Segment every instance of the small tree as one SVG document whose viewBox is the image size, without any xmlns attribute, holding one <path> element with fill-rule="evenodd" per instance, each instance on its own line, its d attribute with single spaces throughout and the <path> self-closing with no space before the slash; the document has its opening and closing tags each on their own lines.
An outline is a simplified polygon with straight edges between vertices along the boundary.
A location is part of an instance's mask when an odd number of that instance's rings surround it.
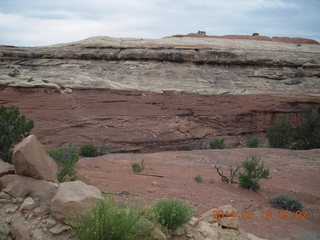
<svg viewBox="0 0 320 240">
<path fill-rule="evenodd" d="M 258 191 L 260 188 L 259 181 L 262 177 L 263 178 L 267 179 L 269 176 L 269 169 L 264 167 L 264 163 L 260 163 L 260 161 L 259 157 L 255 155 L 251 155 L 242 164 L 244 171 L 239 173 L 238 180 L 239 178 L 239 185 L 244 188 L 252 189 L 254 191 Z"/>
<path fill-rule="evenodd" d="M 277 120 L 268 128 L 266 132 L 266 136 L 268 139 L 271 148 L 289 148 L 292 143 L 294 134 L 292 129 L 291 126 L 291 121 L 286 118 L 286 116 L 282 115 L 281 115 L 278 120 Z"/>
<path fill-rule="evenodd" d="M 31 129 L 35 126 L 32 120 L 26 120 L 25 115 L 20 115 L 18 107 L 12 106 L 7 109 L 3 104 L 0 108 L 0 158 L 7 162 L 12 163 L 12 146 L 30 133 Z"/>
<path fill-rule="evenodd" d="M 308 108 L 307 108 L 303 111 L 302 115 L 305 120 L 304 122 L 299 125 L 296 131 L 297 135 L 297 142 L 295 148 L 300 149 L 305 149 L 320 148 L 320 112 L 317 110 L 310 107 Z"/>
</svg>

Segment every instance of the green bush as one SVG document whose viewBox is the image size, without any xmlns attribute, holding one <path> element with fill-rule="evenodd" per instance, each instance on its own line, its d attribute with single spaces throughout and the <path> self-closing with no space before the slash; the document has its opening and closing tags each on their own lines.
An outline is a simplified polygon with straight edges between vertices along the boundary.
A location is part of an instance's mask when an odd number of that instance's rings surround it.
<svg viewBox="0 0 320 240">
<path fill-rule="evenodd" d="M 187 202 L 179 200 L 163 199 L 161 199 L 156 202 L 153 207 L 153 211 L 156 218 L 160 224 L 166 227 L 170 230 L 174 230 L 175 229 L 181 225 L 189 221 L 193 215 L 194 211 L 193 207 L 188 204 Z"/>
<path fill-rule="evenodd" d="M 270 201 L 270 202 L 274 208 L 275 207 L 278 208 L 295 212 L 301 210 L 302 210 L 303 206 L 302 205 L 298 199 L 294 197 L 290 197 L 282 194 L 277 194 L 277 195 L 273 197 Z"/>
<path fill-rule="evenodd" d="M 91 145 L 83 145 L 82 147 L 81 145 L 80 151 L 80 155 L 86 157 L 94 157 L 98 156 L 97 148 L 95 146 Z"/>
<path fill-rule="evenodd" d="M 78 161 L 79 157 L 79 156 L 75 148 L 76 147 L 69 146 L 71 147 L 61 149 L 53 150 L 48 151 L 49 156 L 53 158 L 55 161 L 61 165 L 61 168 L 58 174 L 58 181 L 60 182 L 64 182 L 68 176 L 71 180 L 75 180 L 77 177 L 77 173 L 75 169 L 74 168 L 74 163 Z"/>
<path fill-rule="evenodd" d="M 8 76 L 11 77 L 16 77 L 20 75 L 20 73 L 18 69 L 14 68 L 11 72 L 8 73 Z"/>
<path fill-rule="evenodd" d="M 294 133 L 291 127 L 291 121 L 287 119 L 284 115 L 281 115 L 266 131 L 266 136 L 268 139 L 271 148 L 289 148 L 291 145 L 293 141 Z"/>
<path fill-rule="evenodd" d="M 136 162 L 132 163 L 132 169 L 134 172 L 135 173 L 139 173 L 144 170 L 145 166 L 144 160 L 139 161 L 141 162 Z"/>
<path fill-rule="evenodd" d="M 225 142 L 224 144 L 224 139 L 216 139 L 216 140 L 210 143 L 210 148 L 213 149 L 225 149 L 226 147 Z"/>
<path fill-rule="evenodd" d="M 302 115 L 303 119 L 304 117 L 304 122 L 301 123 L 298 127 L 296 131 L 296 143 L 295 148 L 298 149 L 305 149 L 320 148 L 320 112 L 310 107 L 303 110 Z"/>
<path fill-rule="evenodd" d="M 246 145 L 248 148 L 255 148 L 259 147 L 259 138 L 253 137 L 252 137 L 248 139 L 247 138 Z"/>
<path fill-rule="evenodd" d="M 239 186 L 243 187 L 244 188 L 253 189 L 251 190 L 256 191 L 260 189 L 259 180 L 262 178 L 268 178 L 269 176 L 269 169 L 264 167 L 263 163 L 260 163 L 260 159 L 256 155 L 252 155 L 249 157 L 242 163 L 243 171 L 239 173 L 238 177 L 239 181 Z"/>
<path fill-rule="evenodd" d="M 72 225 L 73 225 L 72 229 L 78 240 L 134 240 L 151 239 L 150 234 L 153 224 L 144 217 L 143 212 L 136 205 L 129 207 L 125 204 L 121 204 L 112 198 L 106 198 L 104 201 L 98 202 L 96 206 L 91 210 L 80 216 L 75 218 Z"/>
<path fill-rule="evenodd" d="M 199 183 L 202 183 L 203 181 L 202 177 L 200 176 L 202 175 L 196 175 L 198 176 L 194 177 L 194 180 Z"/>
<path fill-rule="evenodd" d="M 193 147 L 189 145 L 184 146 L 182 147 L 182 151 L 192 151 L 193 149 Z"/>
<path fill-rule="evenodd" d="M 12 163 L 12 146 L 30 133 L 31 129 L 35 126 L 32 120 L 26 120 L 24 115 L 20 115 L 18 107 L 12 106 L 7 109 L 5 106 L 1 105 L 0 108 L 0 158 L 6 162 Z"/>
</svg>

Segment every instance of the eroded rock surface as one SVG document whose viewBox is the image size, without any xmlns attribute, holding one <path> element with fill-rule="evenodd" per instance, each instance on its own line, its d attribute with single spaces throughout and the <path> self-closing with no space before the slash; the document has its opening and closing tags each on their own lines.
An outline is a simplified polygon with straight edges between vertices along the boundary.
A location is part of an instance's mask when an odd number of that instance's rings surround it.
<svg viewBox="0 0 320 240">
<path fill-rule="evenodd" d="M 59 91 L 45 88 L 24 88 L 0 87 L 0 104 L 13 105 L 19 106 L 22 113 L 35 122 L 33 133 L 37 135 L 42 144 L 48 149 L 68 146 L 70 144 L 93 144 L 97 146 L 105 144 L 110 152 L 127 152 L 134 151 L 139 152 L 181 149 L 184 146 L 189 145 L 199 148 L 208 148 L 210 142 L 216 139 L 224 138 L 227 144 L 236 146 L 245 144 L 246 138 L 251 135 L 264 136 L 264 132 L 281 114 L 285 114 L 292 122 L 294 126 L 302 120 L 300 113 L 306 106 L 320 108 L 320 98 L 315 96 L 301 95 L 273 95 L 267 94 L 245 95 L 207 95 L 168 93 L 161 94 L 157 93 L 118 91 L 96 90 L 75 90 L 68 94 L 61 94 Z"/>
<path fill-rule="evenodd" d="M 149 91 L 156 92 L 172 91 L 207 94 L 245 94 L 275 92 L 319 94 L 320 58 L 320 44 L 299 44 L 241 39 L 234 39 L 173 37 L 160 39 L 120 39 L 105 37 L 94 37 L 82 41 L 43 47 L 28 48 L 24 47 L 0 46 L 0 85 L 31 87 L 38 86 L 46 86 L 56 88 L 107 89 Z"/>
</svg>

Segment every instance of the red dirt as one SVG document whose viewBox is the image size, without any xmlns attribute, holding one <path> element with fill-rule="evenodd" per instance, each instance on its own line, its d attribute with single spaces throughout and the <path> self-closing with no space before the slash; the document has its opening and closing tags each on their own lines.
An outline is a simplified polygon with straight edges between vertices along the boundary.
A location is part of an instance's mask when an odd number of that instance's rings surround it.
<svg viewBox="0 0 320 240">
<path fill-rule="evenodd" d="M 214 36 L 210 36 L 202 34 L 192 33 L 188 33 L 190 34 L 182 35 L 174 35 L 171 37 L 192 37 L 209 38 L 213 38 L 232 39 L 242 39 L 255 40 L 270 41 L 287 43 L 300 44 L 319 44 L 319 42 L 315 40 L 311 39 L 304 38 L 300 38 L 280 37 L 274 37 L 260 36 L 240 35 L 234 35 Z"/>
<path fill-rule="evenodd" d="M 118 192 L 125 191 L 135 194 L 139 194 L 143 203 L 149 203 L 158 198 L 167 197 L 187 200 L 196 206 L 198 214 L 220 205 L 231 204 L 238 210 L 237 215 L 241 217 L 243 211 L 254 211 L 256 219 L 240 219 L 240 227 L 247 231 L 264 238 L 273 239 L 285 238 L 292 239 L 299 239 L 304 232 L 319 230 L 320 214 L 320 190 L 319 185 L 320 177 L 320 149 L 305 151 L 295 151 L 276 149 L 244 149 L 216 150 L 202 150 L 183 152 L 163 152 L 147 154 L 115 154 L 92 158 L 81 159 L 76 165 L 82 180 L 107 192 Z M 257 193 L 234 186 L 221 183 L 220 178 L 213 168 L 213 164 L 219 163 L 223 166 L 240 164 L 249 154 L 258 154 L 270 170 L 270 179 L 261 180 L 261 192 Z M 279 210 L 271 207 L 268 201 L 276 192 L 298 197 L 302 202 L 308 214 L 305 219 L 295 219 L 295 214 L 289 212 L 290 219 L 281 219 Z M 162 178 L 133 174 L 130 163 L 143 160 L 147 163 L 144 173 L 162 175 Z M 271 220 L 261 216 L 261 211 L 271 210 L 273 214 Z M 196 183 L 193 178 L 197 175 L 202 176 L 204 183 Z M 215 184 L 209 183 L 214 178 Z"/>
</svg>

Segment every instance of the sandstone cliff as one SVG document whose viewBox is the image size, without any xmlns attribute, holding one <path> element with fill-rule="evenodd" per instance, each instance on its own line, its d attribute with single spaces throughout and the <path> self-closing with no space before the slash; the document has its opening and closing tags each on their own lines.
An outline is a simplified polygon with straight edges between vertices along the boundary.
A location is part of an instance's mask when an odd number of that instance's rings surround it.
<svg viewBox="0 0 320 240">
<path fill-rule="evenodd" d="M 91 143 L 96 144 L 107 144 L 111 151 L 154 151 L 168 149 L 177 149 L 187 144 L 205 148 L 214 138 L 225 138 L 230 144 L 237 145 L 244 143 L 243 139 L 251 135 L 263 135 L 266 128 L 281 114 L 285 114 L 296 124 L 301 120 L 299 113 L 307 104 L 320 109 L 320 44 L 312 43 L 305 44 L 239 39 L 185 37 L 172 37 L 154 40 L 146 39 L 118 39 L 106 37 L 96 37 L 77 42 L 43 47 L 24 47 L 0 46 L 0 99 L 0 104 L 18 105 L 26 116 L 36 122 L 34 131 L 43 143 L 52 148 L 72 143 L 77 144 Z"/>
<path fill-rule="evenodd" d="M 4 46 L 0 47 L 0 83 L 12 86 L 36 86 L 65 87 L 85 89 L 109 89 L 151 91 L 155 92 L 172 91 L 195 93 L 214 94 L 229 93 L 233 94 L 278 92 L 287 93 L 319 94 L 320 60 L 320 44 L 291 44 L 279 42 L 238 39 L 200 38 L 178 38 L 172 37 L 155 40 L 139 39 L 118 39 L 106 37 L 94 37 L 82 41 L 66 44 L 35 48 Z M 20 75 L 16 77 L 7 76 L 15 68 L 19 71 Z"/>
</svg>

